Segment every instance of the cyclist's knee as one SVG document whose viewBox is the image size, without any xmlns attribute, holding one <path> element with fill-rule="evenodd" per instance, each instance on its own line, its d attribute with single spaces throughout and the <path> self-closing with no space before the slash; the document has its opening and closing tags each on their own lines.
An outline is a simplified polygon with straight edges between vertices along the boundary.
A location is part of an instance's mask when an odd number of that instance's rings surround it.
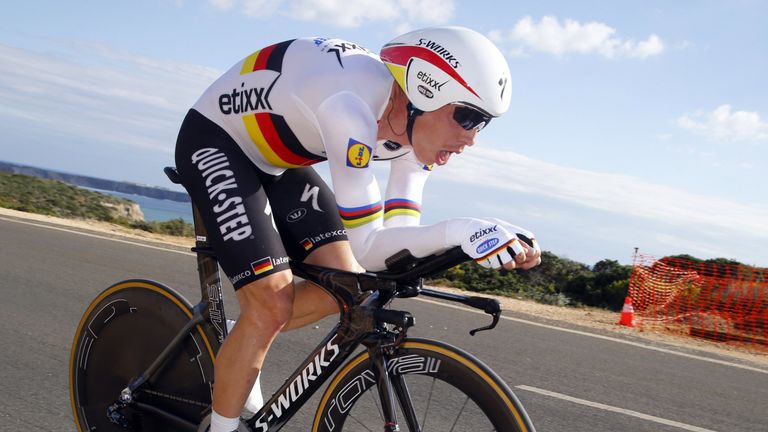
<svg viewBox="0 0 768 432">
<path fill-rule="evenodd" d="M 269 333 L 278 332 L 291 318 L 293 309 L 294 293 L 293 278 L 290 271 L 282 271 L 259 280 L 249 283 L 237 290 L 237 296 L 240 307 L 240 316 L 238 320 L 252 326 L 256 326 Z"/>
</svg>

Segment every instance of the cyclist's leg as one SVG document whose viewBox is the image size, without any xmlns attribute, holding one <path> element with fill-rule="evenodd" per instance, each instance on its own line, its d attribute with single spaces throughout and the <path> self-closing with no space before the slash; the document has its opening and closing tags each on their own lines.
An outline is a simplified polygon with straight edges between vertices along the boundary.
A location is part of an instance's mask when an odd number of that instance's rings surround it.
<svg viewBox="0 0 768 432">
<path fill-rule="evenodd" d="M 295 298 L 293 306 L 293 313 L 291 319 L 282 330 L 286 331 L 299 328 L 317 321 L 325 317 L 339 312 L 337 303 L 326 291 L 317 285 L 308 281 L 303 280 L 295 283 Z M 351 271 L 360 272 L 364 271 L 354 258 L 348 241 L 337 241 L 319 247 L 306 258 L 304 262 L 327 267 L 333 267 Z"/>
<path fill-rule="evenodd" d="M 293 297 L 293 284 L 290 270 L 284 270 L 247 284 L 236 291 L 241 312 L 236 325 L 226 339 L 217 356 L 215 367 L 215 383 L 213 395 L 213 410 L 226 417 L 238 417 L 261 369 L 268 350 L 276 336 L 291 316 Z"/>
<path fill-rule="evenodd" d="M 292 276 L 289 269 L 288 258 L 272 218 L 262 180 L 270 177 L 255 167 L 228 134 L 218 126 L 192 109 L 188 114 L 180 131 L 176 151 L 176 164 L 184 185 L 197 206 L 208 234 L 208 240 L 213 248 L 221 266 L 235 288 L 241 311 L 240 319 L 220 349 L 215 364 L 215 382 L 213 396 L 213 409 L 217 414 L 230 418 L 238 417 L 263 361 L 264 356 L 276 334 L 290 317 L 293 298 Z"/>
<path fill-rule="evenodd" d="M 285 248 L 292 259 L 322 266 L 357 272 L 364 271 L 355 259 L 339 216 L 333 193 L 312 167 L 287 170 L 280 176 L 262 179 L 266 192 L 270 199 L 275 220 L 282 237 Z M 292 318 L 283 330 L 293 329 L 309 324 L 329 315 L 338 313 L 338 305 L 321 287 L 306 281 L 296 282 L 294 307 Z"/>
</svg>

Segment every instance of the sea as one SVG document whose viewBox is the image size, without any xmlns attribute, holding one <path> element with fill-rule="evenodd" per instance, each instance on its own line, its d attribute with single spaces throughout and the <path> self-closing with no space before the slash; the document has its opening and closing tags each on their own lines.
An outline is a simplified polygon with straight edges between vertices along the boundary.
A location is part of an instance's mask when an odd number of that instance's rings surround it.
<svg viewBox="0 0 768 432">
<path fill-rule="evenodd" d="M 186 222 L 191 223 L 193 222 L 191 203 L 187 202 L 186 203 L 162 199 L 151 198 L 146 196 L 89 188 L 83 188 L 108 195 L 130 200 L 138 204 L 143 212 L 145 221 L 157 221 L 161 222 L 181 218 Z"/>
</svg>

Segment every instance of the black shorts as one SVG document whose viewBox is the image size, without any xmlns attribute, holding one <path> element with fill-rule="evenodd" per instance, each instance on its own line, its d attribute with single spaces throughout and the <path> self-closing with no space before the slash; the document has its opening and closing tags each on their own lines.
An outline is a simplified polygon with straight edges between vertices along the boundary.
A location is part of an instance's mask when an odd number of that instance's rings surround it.
<svg viewBox="0 0 768 432">
<path fill-rule="evenodd" d="M 347 239 L 331 190 L 311 167 L 289 169 L 277 176 L 264 173 L 252 163 L 227 132 L 195 110 L 190 110 L 184 120 L 178 136 L 175 155 L 177 168 L 183 183 L 200 213 L 211 244 L 222 268 L 229 278 L 236 290 L 248 283 L 289 267 L 287 258 L 302 261 L 318 247 L 328 243 Z"/>
</svg>

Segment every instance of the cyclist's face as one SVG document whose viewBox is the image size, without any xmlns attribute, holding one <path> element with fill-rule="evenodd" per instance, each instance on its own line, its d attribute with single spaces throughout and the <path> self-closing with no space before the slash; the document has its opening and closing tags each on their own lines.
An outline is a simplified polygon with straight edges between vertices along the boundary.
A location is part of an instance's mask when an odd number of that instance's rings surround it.
<svg viewBox="0 0 768 432">
<path fill-rule="evenodd" d="M 454 118 L 455 105 L 447 105 L 437 110 L 424 113 L 416 119 L 413 131 L 413 145 L 415 154 L 420 161 L 427 165 L 435 164 L 444 165 L 454 153 L 460 153 L 468 146 L 472 146 L 477 133 L 477 129 L 464 130 Z"/>
</svg>

